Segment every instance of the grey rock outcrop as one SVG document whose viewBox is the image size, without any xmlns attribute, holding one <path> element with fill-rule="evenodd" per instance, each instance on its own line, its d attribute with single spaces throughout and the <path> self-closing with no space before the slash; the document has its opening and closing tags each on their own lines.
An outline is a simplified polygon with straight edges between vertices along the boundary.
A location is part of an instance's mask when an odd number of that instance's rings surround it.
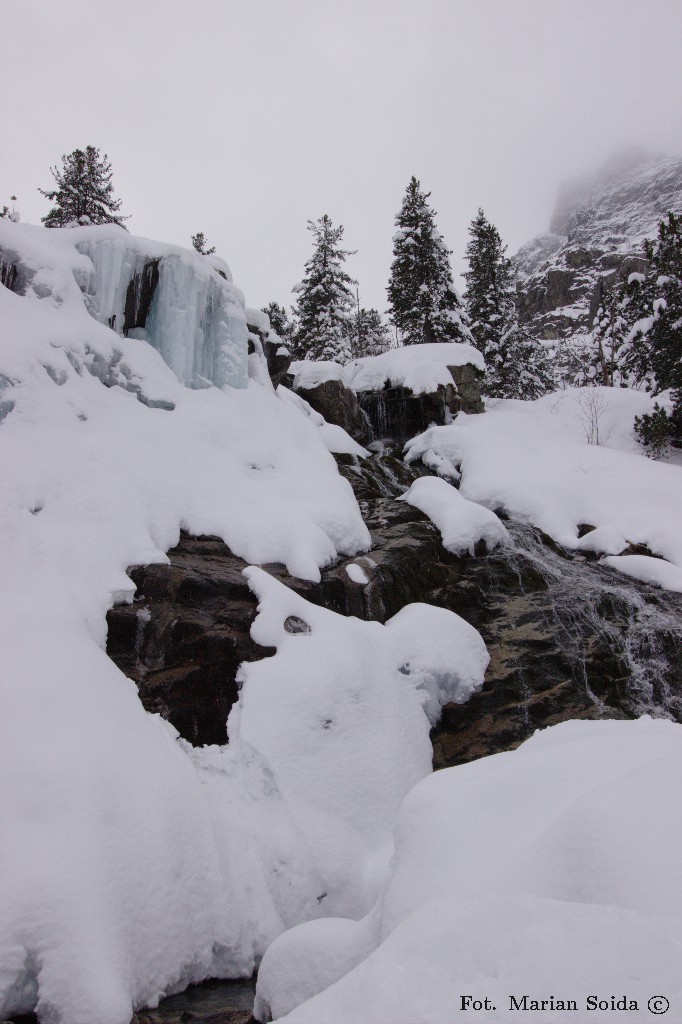
<svg viewBox="0 0 682 1024">
<path fill-rule="evenodd" d="M 601 280 L 607 287 L 634 272 L 643 272 L 646 267 L 643 250 L 644 239 L 656 237 L 658 224 L 669 211 L 682 212 L 682 160 L 631 153 L 611 161 L 595 175 L 565 185 L 560 189 L 549 232 L 524 245 L 514 257 L 518 275 L 520 321 L 529 326 L 537 337 L 547 340 L 557 340 L 586 335 L 590 332 L 598 303 L 598 287 Z"/>
</svg>

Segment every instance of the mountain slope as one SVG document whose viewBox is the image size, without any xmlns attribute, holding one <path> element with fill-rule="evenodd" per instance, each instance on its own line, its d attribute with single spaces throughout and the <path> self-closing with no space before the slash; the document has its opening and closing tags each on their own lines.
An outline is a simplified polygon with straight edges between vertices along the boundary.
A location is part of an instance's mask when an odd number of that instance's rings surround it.
<svg viewBox="0 0 682 1024">
<path fill-rule="evenodd" d="M 643 241 L 656 235 L 658 223 L 669 211 L 682 212 L 682 159 L 629 153 L 611 160 L 594 175 L 565 184 L 560 190 L 548 233 L 537 237 L 522 247 L 514 258 L 519 278 L 521 320 L 529 325 L 536 336 L 546 340 L 568 339 L 588 335 L 596 311 L 598 282 L 603 276 L 605 283 L 644 269 Z"/>
</svg>

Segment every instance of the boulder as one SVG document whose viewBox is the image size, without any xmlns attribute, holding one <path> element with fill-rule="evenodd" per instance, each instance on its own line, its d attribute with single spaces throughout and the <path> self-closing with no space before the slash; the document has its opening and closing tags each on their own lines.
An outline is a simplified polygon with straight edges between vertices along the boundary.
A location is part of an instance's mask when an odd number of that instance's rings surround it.
<svg viewBox="0 0 682 1024">
<path fill-rule="evenodd" d="M 368 424 L 356 395 L 339 380 L 327 380 L 313 388 L 297 388 L 296 392 L 317 412 L 321 414 L 329 423 L 339 425 L 358 441 L 362 442 L 369 439 Z"/>
</svg>

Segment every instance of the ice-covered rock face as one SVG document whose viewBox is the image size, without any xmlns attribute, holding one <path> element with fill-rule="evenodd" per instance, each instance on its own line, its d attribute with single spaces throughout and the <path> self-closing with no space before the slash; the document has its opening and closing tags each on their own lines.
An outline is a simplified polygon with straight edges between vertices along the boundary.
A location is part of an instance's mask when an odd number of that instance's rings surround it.
<svg viewBox="0 0 682 1024">
<path fill-rule="evenodd" d="M 78 252 L 88 257 L 93 269 L 75 271 L 75 276 L 84 294 L 87 307 L 92 316 L 120 334 L 148 341 L 161 355 L 182 383 L 193 386 L 209 383 L 219 386 L 245 387 L 248 373 L 247 338 L 243 295 L 231 282 L 226 264 L 217 269 L 212 260 L 190 251 L 133 237 L 117 228 L 72 229 L 78 232 L 74 239 Z"/>
</svg>

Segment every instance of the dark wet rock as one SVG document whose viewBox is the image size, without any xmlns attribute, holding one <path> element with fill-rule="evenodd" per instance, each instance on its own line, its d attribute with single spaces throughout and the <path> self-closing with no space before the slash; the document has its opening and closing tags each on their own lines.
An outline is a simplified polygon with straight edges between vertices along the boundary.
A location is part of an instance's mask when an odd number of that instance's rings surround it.
<svg viewBox="0 0 682 1024">
<path fill-rule="evenodd" d="M 155 1010 L 144 1009 L 139 1011 L 131 1024 L 207 1024 L 251 1024 L 254 1020 L 251 1012 L 255 995 L 255 982 L 252 978 L 233 981 L 222 981 L 214 979 L 190 987 L 180 994 L 162 1000 Z"/>
<path fill-rule="evenodd" d="M 253 660 L 274 652 L 256 646 L 248 633 L 256 611 L 256 602 L 242 574 L 245 563 L 234 556 L 219 538 L 182 536 L 179 545 L 169 552 L 170 566 L 153 565 L 131 569 L 129 573 L 137 588 L 134 604 L 113 607 L 108 616 L 108 652 L 124 673 L 136 682 L 144 708 L 169 720 L 188 741 L 198 744 L 226 742 L 226 717 L 237 696 L 236 673 L 242 661 Z"/>
<path fill-rule="evenodd" d="M 123 334 L 127 336 L 128 332 L 133 329 L 145 328 L 155 292 L 159 279 L 159 267 L 160 259 L 155 259 L 146 263 L 142 271 L 135 274 L 128 285 L 126 296 L 124 315 Z"/>
<path fill-rule="evenodd" d="M 289 370 L 292 360 L 292 356 L 280 340 L 276 342 L 267 337 L 263 346 L 268 368 L 269 374 L 274 387 L 277 387 L 283 381 Z"/>
<path fill-rule="evenodd" d="M 386 387 L 381 391 L 361 392 L 358 397 L 361 408 L 371 425 L 372 438 L 389 438 L 399 443 L 404 443 L 410 438 L 421 433 L 433 424 L 441 425 L 450 422 L 460 406 L 455 387 L 451 385 L 439 385 L 436 391 L 429 394 L 414 395 L 409 388 L 397 387 Z"/>
<path fill-rule="evenodd" d="M 261 328 L 260 323 L 249 322 L 249 314 L 254 312 L 247 309 L 247 331 L 260 341 L 263 354 L 266 360 L 269 376 L 275 388 L 283 382 L 288 373 L 292 360 L 291 354 L 278 336 Z M 248 344 L 248 351 L 251 355 L 257 350 L 253 338 L 249 337 Z"/>
<path fill-rule="evenodd" d="M 8 249 L 0 249 L 0 283 L 9 290 L 19 295 L 24 295 L 27 287 L 35 273 L 24 264 L 19 254 Z"/>
<path fill-rule="evenodd" d="M 484 373 L 469 363 L 464 365 L 448 367 L 456 386 L 458 398 L 460 405 L 460 410 L 468 414 L 482 413 L 485 409 L 481 396 L 481 390 L 484 380 Z"/>
<path fill-rule="evenodd" d="M 448 367 L 455 384 L 440 385 L 433 393 L 416 395 L 408 388 L 387 386 L 381 391 L 361 392 L 358 396 L 360 407 L 370 423 L 372 438 L 389 438 L 395 443 L 403 443 L 435 424 L 442 425 L 450 422 L 458 412 L 479 413 L 484 409 L 480 390 L 484 375 L 472 365 Z"/>
<path fill-rule="evenodd" d="M 323 416 L 328 422 L 340 426 L 356 439 L 362 442 L 369 439 L 368 423 L 362 412 L 356 395 L 339 380 L 328 380 L 313 388 L 297 388 L 296 392 L 317 412 Z"/>
</svg>

